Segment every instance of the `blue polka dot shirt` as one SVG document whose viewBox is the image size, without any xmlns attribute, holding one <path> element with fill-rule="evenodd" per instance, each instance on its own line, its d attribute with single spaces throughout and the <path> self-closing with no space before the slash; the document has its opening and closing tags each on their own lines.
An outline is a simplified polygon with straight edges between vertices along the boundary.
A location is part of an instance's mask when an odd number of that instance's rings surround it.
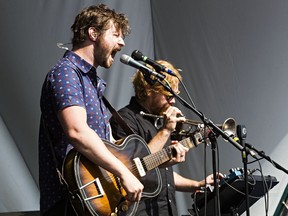
<svg viewBox="0 0 288 216">
<path fill-rule="evenodd" d="M 48 73 L 43 84 L 40 102 L 41 112 L 41 121 L 40 125 L 39 140 L 39 174 L 40 196 L 40 210 L 42 214 L 59 201 L 65 198 L 64 188 L 60 183 L 58 175 L 55 168 L 56 164 L 52 154 L 48 138 L 46 132 L 49 131 L 54 150 L 58 163 L 58 168 L 61 170 L 62 163 L 66 154 L 72 147 L 66 137 L 57 117 L 57 112 L 62 109 L 71 106 L 80 106 L 85 108 L 87 113 L 87 124 L 103 139 L 109 140 L 109 121 L 110 115 L 102 99 L 106 84 L 97 74 L 95 67 L 91 65 L 71 51 L 67 51 L 64 55 Z M 42 126 L 44 122 L 46 129 Z"/>
</svg>

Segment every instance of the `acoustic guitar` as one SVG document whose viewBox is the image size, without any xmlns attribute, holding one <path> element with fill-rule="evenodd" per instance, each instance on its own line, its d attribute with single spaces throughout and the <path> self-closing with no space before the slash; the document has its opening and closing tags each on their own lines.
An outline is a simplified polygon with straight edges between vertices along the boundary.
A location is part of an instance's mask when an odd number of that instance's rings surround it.
<svg viewBox="0 0 288 216">
<path fill-rule="evenodd" d="M 134 216 L 139 202 L 129 202 L 125 200 L 125 191 L 121 185 L 118 177 L 104 169 L 96 165 L 75 150 L 72 149 L 65 158 L 63 168 L 63 174 L 71 193 L 73 209 L 80 215 L 94 215 L 98 216 L 115 215 Z M 162 186 L 162 181 L 158 167 L 160 165 L 168 161 L 173 157 L 175 149 L 171 146 L 165 148 L 155 153 L 151 154 L 146 142 L 139 136 L 134 134 L 128 136 L 119 144 L 115 144 L 105 140 L 103 141 L 109 150 L 129 168 L 129 169 L 141 182 L 144 186 L 142 197 L 153 197 L 159 194 Z M 196 147 L 199 143 L 194 141 L 189 137 L 180 141 L 182 145 L 189 148 Z"/>
</svg>

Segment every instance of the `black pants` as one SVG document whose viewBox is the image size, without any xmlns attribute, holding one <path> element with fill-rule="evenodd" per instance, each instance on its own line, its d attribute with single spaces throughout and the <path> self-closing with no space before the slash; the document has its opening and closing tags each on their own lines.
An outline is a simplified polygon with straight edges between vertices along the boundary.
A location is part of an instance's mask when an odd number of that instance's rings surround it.
<svg viewBox="0 0 288 216">
<path fill-rule="evenodd" d="M 46 212 L 43 216 L 77 216 L 77 215 L 74 211 L 71 204 L 68 199 L 65 199 L 55 204 L 51 209 Z"/>
</svg>

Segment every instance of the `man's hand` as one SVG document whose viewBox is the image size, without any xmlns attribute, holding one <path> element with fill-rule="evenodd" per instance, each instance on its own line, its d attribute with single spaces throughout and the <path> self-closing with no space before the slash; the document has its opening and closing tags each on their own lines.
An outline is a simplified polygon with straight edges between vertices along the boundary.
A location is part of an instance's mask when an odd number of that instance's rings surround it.
<svg viewBox="0 0 288 216">
<path fill-rule="evenodd" d="M 185 156 L 186 154 L 189 150 L 189 148 L 183 146 L 180 142 L 176 141 L 171 141 L 171 144 L 175 150 L 176 155 L 167 163 L 171 166 L 175 164 L 184 162 L 185 160 Z"/>
<path fill-rule="evenodd" d="M 211 174 L 206 177 L 206 183 L 212 185 L 214 184 L 214 179 L 213 174 Z M 220 180 L 225 176 L 221 173 L 218 173 L 216 174 L 218 179 Z M 205 181 L 205 180 L 202 180 L 202 182 Z"/>
<path fill-rule="evenodd" d="M 186 120 L 182 113 L 177 107 L 171 106 L 166 110 L 166 111 L 162 113 L 162 114 L 164 118 L 164 123 L 163 128 L 164 128 L 172 132 L 175 130 L 177 122 L 184 122 Z"/>
<path fill-rule="evenodd" d="M 132 202 L 139 201 L 141 201 L 140 200 L 142 196 L 142 192 L 144 188 L 143 184 L 131 173 L 127 173 L 123 178 L 119 178 L 121 179 L 121 184 L 124 188 L 127 194 L 125 198 L 127 200 Z"/>
</svg>

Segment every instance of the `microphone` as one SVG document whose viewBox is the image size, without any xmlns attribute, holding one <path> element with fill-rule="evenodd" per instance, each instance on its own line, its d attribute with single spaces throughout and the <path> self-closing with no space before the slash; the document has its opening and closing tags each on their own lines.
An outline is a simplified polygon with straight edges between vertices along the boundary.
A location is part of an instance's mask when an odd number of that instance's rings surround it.
<svg viewBox="0 0 288 216">
<path fill-rule="evenodd" d="M 244 147 L 245 143 L 245 140 L 247 136 L 247 130 L 245 125 L 237 125 L 237 130 L 236 128 L 237 136 L 238 136 L 240 140 L 240 144 Z"/>
<path fill-rule="evenodd" d="M 237 125 L 236 130 L 236 134 L 232 137 L 234 141 L 235 141 L 242 145 L 244 148 L 244 144 L 246 143 L 242 142 L 246 139 L 247 135 L 247 130 L 245 125 Z"/>
<path fill-rule="evenodd" d="M 152 75 L 160 79 L 161 81 L 165 79 L 165 75 L 163 75 L 154 71 L 140 63 L 135 60 L 129 56 L 124 54 L 123 54 L 120 59 L 121 62 L 125 64 L 133 67 L 138 69 L 139 70 L 144 73 L 149 73 L 147 74 Z"/>
<path fill-rule="evenodd" d="M 233 137 L 233 140 L 237 142 L 242 146 L 244 147 L 244 146 L 248 144 L 245 142 L 247 135 L 247 129 L 245 125 L 237 125 L 236 130 L 237 136 Z M 257 159 L 257 158 L 255 153 L 249 145 L 247 146 L 250 148 L 246 149 L 248 152 L 252 157 Z"/>
<path fill-rule="evenodd" d="M 168 68 L 151 59 L 150 59 L 142 54 L 139 50 L 134 50 L 131 55 L 133 59 L 134 59 L 138 61 L 139 61 L 139 60 L 149 64 L 158 72 L 160 72 L 162 71 L 167 73 L 173 76 L 175 76 L 177 75 Z"/>
</svg>

